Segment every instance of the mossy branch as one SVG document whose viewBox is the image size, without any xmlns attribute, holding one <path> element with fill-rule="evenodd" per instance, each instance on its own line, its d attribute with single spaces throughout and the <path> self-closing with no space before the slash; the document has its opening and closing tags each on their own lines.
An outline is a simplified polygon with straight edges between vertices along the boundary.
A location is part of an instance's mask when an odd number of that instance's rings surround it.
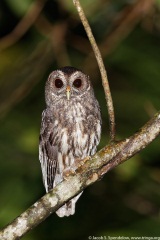
<svg viewBox="0 0 160 240">
<path fill-rule="evenodd" d="M 105 173 L 112 169 L 118 165 L 129 159 L 148 145 L 160 134 L 160 113 L 158 113 L 148 122 L 136 133 L 132 136 L 126 139 L 110 145 L 105 147 L 98 152 L 92 157 L 87 158 L 90 159 L 84 163 L 81 167 L 77 169 L 75 174 L 68 176 L 68 178 L 56 186 L 52 191 L 45 195 L 39 200 L 18 217 L 10 224 L 2 230 L 0 232 L 0 240 L 13 240 L 21 238 L 23 235 L 35 227 L 43 221 L 65 203 L 83 190 L 87 187 L 103 177 Z"/>
</svg>

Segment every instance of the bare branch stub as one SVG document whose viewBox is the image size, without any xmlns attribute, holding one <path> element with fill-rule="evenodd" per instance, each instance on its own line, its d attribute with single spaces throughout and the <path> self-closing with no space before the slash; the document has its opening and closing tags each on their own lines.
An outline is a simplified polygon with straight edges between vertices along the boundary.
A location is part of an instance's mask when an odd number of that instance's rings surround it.
<svg viewBox="0 0 160 240">
<path fill-rule="evenodd" d="M 114 141 L 115 139 L 115 132 L 116 134 L 115 125 L 115 119 L 113 103 L 109 85 L 107 74 L 103 61 L 102 57 L 96 42 L 89 24 L 81 5 L 80 4 L 79 0 L 73 0 L 73 2 L 78 12 L 80 18 L 85 30 L 91 45 L 95 55 L 99 68 L 101 74 L 103 89 L 104 87 L 105 96 L 107 104 L 108 110 L 109 119 L 110 127 L 110 133 L 111 141 Z"/>
</svg>

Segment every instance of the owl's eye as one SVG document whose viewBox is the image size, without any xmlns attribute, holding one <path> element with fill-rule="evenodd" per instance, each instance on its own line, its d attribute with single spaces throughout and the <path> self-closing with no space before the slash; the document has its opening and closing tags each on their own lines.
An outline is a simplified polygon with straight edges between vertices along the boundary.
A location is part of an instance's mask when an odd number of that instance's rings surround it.
<svg viewBox="0 0 160 240">
<path fill-rule="evenodd" d="M 64 85 L 62 80 L 58 78 L 56 79 L 55 80 L 55 87 L 58 88 L 62 88 L 63 86 Z"/>
<path fill-rule="evenodd" d="M 76 79 L 75 81 L 74 79 L 73 85 L 74 87 L 79 88 L 82 86 L 82 80 L 80 79 Z"/>
</svg>

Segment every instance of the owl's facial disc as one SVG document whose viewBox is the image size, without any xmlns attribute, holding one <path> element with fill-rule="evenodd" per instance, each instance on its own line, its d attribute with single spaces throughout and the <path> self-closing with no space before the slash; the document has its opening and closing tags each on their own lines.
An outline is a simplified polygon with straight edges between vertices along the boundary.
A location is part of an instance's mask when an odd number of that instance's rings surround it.
<svg viewBox="0 0 160 240">
<path fill-rule="evenodd" d="M 49 78 L 49 84 L 52 96 L 56 98 L 59 97 L 65 96 L 66 94 L 65 95 L 67 85 L 65 76 L 64 75 L 61 71 L 56 71 L 52 72 Z"/>
<path fill-rule="evenodd" d="M 45 93 L 46 98 L 46 102 L 48 106 L 52 105 L 53 102 L 61 100 L 68 101 L 68 102 L 72 100 L 79 99 L 83 99 L 84 96 L 90 92 L 90 84 L 89 77 L 83 73 L 79 70 L 74 69 L 74 71 L 65 71 L 61 70 L 56 70 L 52 72 L 49 76 L 48 80 L 46 83 L 46 91 L 45 89 L 46 95 Z M 48 92 L 49 93 L 51 94 L 49 96 Z"/>
<path fill-rule="evenodd" d="M 80 98 L 88 92 L 90 87 L 89 80 L 88 76 L 81 72 L 81 71 L 77 71 L 71 75 L 69 79 L 69 83 L 71 87 L 72 91 L 71 93 L 73 97 L 80 97 Z"/>
</svg>

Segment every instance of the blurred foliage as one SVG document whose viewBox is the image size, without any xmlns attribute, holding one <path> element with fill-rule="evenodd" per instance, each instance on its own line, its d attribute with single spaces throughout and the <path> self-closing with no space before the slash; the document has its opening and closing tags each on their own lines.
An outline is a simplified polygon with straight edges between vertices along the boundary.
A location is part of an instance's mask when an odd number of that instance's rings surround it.
<svg viewBox="0 0 160 240">
<path fill-rule="evenodd" d="M 100 103 L 103 117 L 103 133 L 99 149 L 108 142 L 108 119 L 105 101 L 98 68 L 85 33 L 71 1 L 57 0 L 48 0 L 40 14 L 37 14 L 37 7 L 40 1 L 22 0 L 0 0 L 0 111 L 1 115 L 0 122 L 1 126 L 0 137 L 0 181 L 1 185 L 0 204 L 0 226 L 3 227 L 26 209 L 45 193 L 41 178 L 41 172 L 38 157 L 38 140 L 41 117 L 41 113 L 45 106 L 44 99 L 44 85 L 50 71 L 59 67 L 70 64 L 83 70 L 92 76 L 93 83 L 96 95 Z M 117 139 L 128 137 L 144 124 L 159 108 L 160 98 L 160 73 L 159 69 L 160 57 L 160 6 L 159 1 L 129 0 L 118 1 L 104 0 L 81 0 L 102 53 L 108 73 L 115 109 L 117 133 Z M 148 147 L 129 161 L 116 168 L 105 176 L 101 181 L 86 189 L 77 204 L 76 214 L 72 217 L 60 219 L 54 214 L 46 220 L 39 226 L 22 238 L 26 240 L 47 240 L 56 239 L 61 240 L 86 239 L 90 236 L 160 236 L 160 155 L 159 138 Z M 34 21 L 30 23 L 31 17 L 25 17 L 31 12 L 31 7 L 35 7 L 31 15 L 37 16 Z M 17 28 L 17 24 L 24 21 L 16 33 L 12 30 Z M 26 21 L 31 27 L 26 28 Z"/>
</svg>

